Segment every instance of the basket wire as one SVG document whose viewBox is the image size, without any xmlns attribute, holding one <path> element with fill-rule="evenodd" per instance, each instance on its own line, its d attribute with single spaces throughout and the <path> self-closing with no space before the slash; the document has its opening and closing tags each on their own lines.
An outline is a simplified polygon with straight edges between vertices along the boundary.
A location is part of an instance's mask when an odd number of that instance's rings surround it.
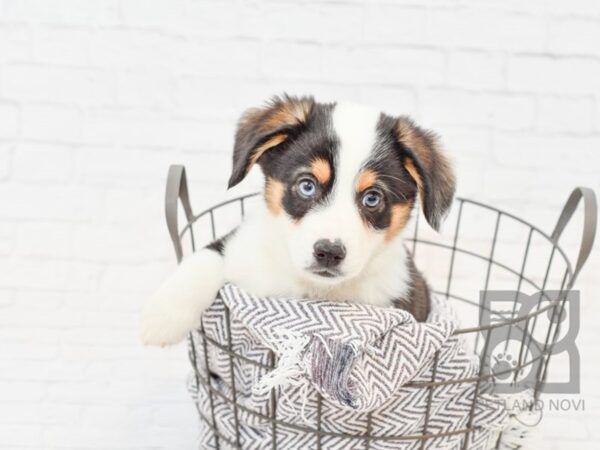
<svg viewBox="0 0 600 450">
<path fill-rule="evenodd" d="M 197 408 L 201 419 L 214 432 L 215 448 L 219 449 L 221 440 L 234 448 L 241 448 L 239 411 L 258 416 L 271 424 L 272 450 L 278 449 L 277 430 L 282 426 L 315 435 L 316 449 L 321 449 L 323 436 L 328 435 L 354 439 L 364 442 L 364 448 L 369 449 L 373 441 L 389 441 L 418 440 L 423 450 L 428 440 L 451 435 L 464 435 L 462 449 L 467 449 L 470 433 L 476 429 L 473 421 L 483 382 L 491 381 L 491 377 L 511 376 L 514 382 L 523 370 L 535 370 L 534 400 L 538 399 L 547 379 L 549 362 L 560 333 L 561 320 L 556 320 L 564 314 L 567 297 L 592 248 L 596 226 L 596 204 L 594 192 L 586 188 L 577 188 L 572 193 L 551 236 L 515 215 L 476 201 L 464 198 L 457 198 L 456 218 L 450 242 L 444 242 L 421 225 L 422 220 L 418 214 L 413 222 L 412 236 L 405 239 L 418 263 L 418 258 L 426 248 L 449 252 L 449 265 L 445 279 L 433 284 L 433 292 L 453 302 L 460 302 L 477 310 L 477 320 L 474 326 L 457 329 L 454 333 L 465 337 L 479 356 L 479 373 L 474 377 L 436 382 L 436 371 L 439 352 L 434 353 L 434 366 L 430 382 L 423 383 L 410 382 L 407 387 L 429 390 L 422 433 L 399 436 L 371 436 L 371 413 L 367 418 L 367 433 L 359 436 L 325 431 L 322 427 L 322 396 L 317 397 L 317 425 L 315 429 L 277 420 L 277 391 L 271 390 L 271 416 L 265 416 L 238 403 L 234 372 L 235 358 L 266 368 L 274 368 L 278 359 L 273 352 L 269 352 L 268 367 L 233 351 L 229 311 L 225 306 L 227 342 L 218 342 L 206 335 L 202 321 L 198 330 L 189 337 L 194 344 L 195 335 L 201 337 L 206 373 L 211 374 L 207 348 L 214 346 L 229 355 L 229 369 L 232 383 L 230 399 L 197 370 L 198 364 L 195 346 L 191 345 L 190 357 L 195 373 L 196 386 L 204 385 L 208 392 L 212 417 L 207 417 Z M 174 165 L 169 170 L 166 195 L 166 215 L 168 228 L 178 261 L 183 259 L 183 248 L 187 239 L 190 252 L 196 251 L 200 241 L 196 235 L 201 228 L 205 233 L 203 246 L 228 233 L 233 226 L 227 229 L 218 229 L 217 212 L 237 204 L 237 223 L 244 219 L 249 203 L 257 200 L 257 193 L 249 194 L 222 202 L 194 216 L 191 208 L 184 166 Z M 436 387 L 457 383 L 473 383 L 475 394 L 471 403 L 467 426 L 461 429 L 440 433 L 429 432 L 429 421 L 431 400 Z M 491 288 L 494 270 L 500 270 L 516 278 L 516 283 L 512 289 L 519 293 L 527 286 L 540 294 L 534 311 L 519 316 L 517 296 L 508 311 L 486 310 L 485 296 Z M 503 371 L 486 373 L 485 368 L 491 338 L 494 333 L 506 333 L 506 352 L 511 336 L 517 329 L 521 336 L 516 364 Z M 470 240 L 462 234 L 466 224 L 465 213 L 470 209 L 493 216 L 493 231 L 487 252 L 475 250 L 462 242 Z M 577 262 L 574 268 L 558 242 L 563 230 L 568 223 L 582 197 L 584 201 L 584 230 Z M 497 255 L 500 232 L 507 222 L 522 227 L 526 236 L 521 258 L 514 268 L 499 259 Z M 478 285 L 482 295 L 478 301 L 458 293 L 455 285 L 459 274 L 458 257 L 468 257 L 471 264 L 475 259 L 485 266 L 483 282 Z M 221 433 L 215 416 L 215 396 L 232 406 L 235 425 L 235 441 Z M 527 272 L 536 238 L 550 248 L 547 261 L 534 276 Z M 538 331 L 539 317 L 545 313 L 551 316 L 541 344 L 532 342 L 534 334 Z M 178 206 L 180 202 L 183 208 L 185 224 L 180 229 L 178 223 Z M 527 349 L 532 345 L 538 345 L 538 356 L 528 356 Z M 482 325 L 482 316 L 486 312 L 496 320 Z M 560 292 L 556 298 L 551 298 L 545 293 L 550 289 Z M 501 442 L 501 434 L 496 443 Z"/>
</svg>

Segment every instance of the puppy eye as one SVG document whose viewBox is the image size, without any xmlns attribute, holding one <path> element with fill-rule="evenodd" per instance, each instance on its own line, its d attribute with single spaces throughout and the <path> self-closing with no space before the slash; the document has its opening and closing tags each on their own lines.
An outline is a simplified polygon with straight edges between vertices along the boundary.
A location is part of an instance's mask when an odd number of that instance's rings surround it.
<svg viewBox="0 0 600 450">
<path fill-rule="evenodd" d="M 380 203 L 382 199 L 382 197 L 380 193 L 376 191 L 367 191 L 362 198 L 362 202 L 363 206 L 364 206 L 371 209 L 377 207 Z"/>
<path fill-rule="evenodd" d="M 308 199 L 313 197 L 316 195 L 317 189 L 316 183 L 312 179 L 304 178 L 298 181 L 298 191 L 301 196 Z"/>
</svg>

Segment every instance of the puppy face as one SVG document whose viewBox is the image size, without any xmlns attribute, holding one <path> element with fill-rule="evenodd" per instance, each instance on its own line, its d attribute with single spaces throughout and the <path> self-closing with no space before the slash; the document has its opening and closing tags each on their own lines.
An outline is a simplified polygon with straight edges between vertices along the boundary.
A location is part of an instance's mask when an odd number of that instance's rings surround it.
<svg viewBox="0 0 600 450">
<path fill-rule="evenodd" d="M 266 177 L 265 198 L 268 209 L 279 227 L 294 266 L 301 276 L 314 283 L 333 285 L 360 274 L 373 258 L 400 235 L 410 217 L 418 192 L 422 201 L 426 218 L 435 229 L 450 205 L 454 190 L 454 177 L 447 161 L 438 148 L 433 136 L 417 127 L 407 118 L 394 118 L 365 107 L 348 104 L 320 104 L 309 98 L 274 98 L 266 107 L 245 112 L 238 127 L 230 187 L 241 181 L 255 162 L 261 166 Z"/>
</svg>

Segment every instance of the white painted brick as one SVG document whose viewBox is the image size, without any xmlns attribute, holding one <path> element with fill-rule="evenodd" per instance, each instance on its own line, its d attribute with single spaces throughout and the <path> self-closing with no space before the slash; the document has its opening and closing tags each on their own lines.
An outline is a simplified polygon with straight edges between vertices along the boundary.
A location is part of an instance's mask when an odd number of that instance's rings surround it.
<svg viewBox="0 0 600 450">
<path fill-rule="evenodd" d="M 11 171 L 11 165 L 13 150 L 13 145 L 5 143 L 0 143 L 0 180 L 6 179 Z"/>
<path fill-rule="evenodd" d="M 85 65 L 89 63 L 90 47 L 90 37 L 91 33 L 89 29 L 82 28 L 52 27 L 34 28 L 33 35 L 33 59 L 40 62 L 73 65 Z"/>
<path fill-rule="evenodd" d="M 489 0 L 485 2 L 479 2 L 476 0 L 467 0 L 462 4 L 469 7 L 474 7 L 491 11 L 506 11 L 516 13 L 526 13 L 530 14 L 534 13 L 541 14 L 544 10 L 544 6 L 549 4 L 551 1 L 541 0 L 531 0 L 527 2 L 522 2 L 518 0 L 507 0 L 503 1 L 499 0 Z"/>
<path fill-rule="evenodd" d="M 92 144 L 113 144 L 133 147 L 156 148 L 186 148 L 214 150 L 225 145 L 230 149 L 233 141 L 232 133 L 233 125 L 217 122 L 199 122 L 198 120 L 168 117 L 164 114 L 157 114 L 152 109 L 141 114 L 130 111 L 116 110 L 101 110 L 96 112 L 91 112 L 84 117 L 82 139 L 86 142 Z"/>
<path fill-rule="evenodd" d="M 113 362 L 109 370 L 121 379 L 126 380 L 136 380 L 148 376 L 158 380 L 168 380 L 175 376 L 180 376 L 183 370 L 189 369 L 185 365 L 178 362 L 167 365 L 158 365 L 156 361 L 122 360 Z M 177 415 L 172 418 L 182 418 Z"/>
<path fill-rule="evenodd" d="M 556 167 L 556 161 L 560 162 L 561 169 L 583 172 L 595 169 L 599 157 L 595 155 L 600 144 L 600 137 L 580 137 L 568 135 L 561 135 L 555 136 L 543 134 L 538 135 L 518 133 L 504 133 L 497 136 L 494 153 L 498 163 L 502 164 L 509 161 L 516 167 L 525 167 L 531 170 L 535 169 Z M 539 155 L 544 155 L 543 159 Z"/>
<path fill-rule="evenodd" d="M 538 6 L 551 13 L 557 15 L 565 15 L 569 16 L 574 15 L 587 18 L 592 17 L 600 17 L 600 4 L 593 0 L 574 0 L 568 3 L 563 2 L 559 0 L 536 0 L 541 4 Z"/>
<path fill-rule="evenodd" d="M 460 91 L 453 91 L 436 89 L 425 91 L 420 97 L 420 114 L 426 121 L 429 127 L 433 127 L 441 125 L 455 125 L 458 123 L 473 125 L 485 125 L 489 120 L 487 109 L 488 105 L 483 95 L 476 93 Z"/>
<path fill-rule="evenodd" d="M 277 82 L 269 82 L 269 86 L 272 86 L 271 92 L 288 92 L 294 95 L 311 95 L 323 102 L 343 101 L 359 101 L 360 97 L 360 86 L 345 84 L 334 84 L 321 81 L 299 80 L 301 81 L 284 81 L 280 80 Z M 255 92 L 256 96 L 262 94 L 263 99 L 268 97 L 261 93 L 266 90 L 267 86 L 260 86 L 263 88 Z"/>
<path fill-rule="evenodd" d="M 129 408 L 125 409 L 121 406 L 100 405 L 98 406 L 90 406 L 85 408 L 82 419 L 87 426 L 98 426 L 107 427 L 114 423 L 115 417 L 121 417 L 131 423 L 152 423 L 153 410 L 146 408 Z"/>
<path fill-rule="evenodd" d="M 362 17 L 362 6 L 349 4 L 332 5 L 324 3 L 310 5 L 278 2 L 274 2 L 259 13 L 260 29 L 256 30 L 268 39 L 273 39 L 303 41 L 314 41 L 317 35 L 320 42 L 341 42 L 345 43 L 358 41 L 361 37 Z M 341 16 L 345 20 L 338 20 Z"/>
<path fill-rule="evenodd" d="M 12 172 L 15 180 L 27 182 L 65 182 L 72 179 L 74 168 L 74 153 L 73 149 L 63 145 L 41 144 L 21 144 L 14 147 Z M 41 119 L 46 119 L 50 118 L 52 123 L 60 123 L 61 116 L 51 116 L 56 109 L 52 108 L 49 115 L 43 112 Z M 30 118 L 32 122 L 39 122 L 40 117 L 35 113 L 26 110 L 24 116 Z M 43 126 L 46 130 L 51 130 L 50 135 L 56 131 L 47 121 Z M 25 128 L 25 134 L 31 137 L 32 130 Z M 59 136 L 54 139 L 59 139 L 65 136 Z M 68 132 L 68 130 L 63 130 L 63 132 Z"/>
<path fill-rule="evenodd" d="M 98 294 L 101 299 L 97 304 L 101 304 L 104 311 L 132 311 L 139 312 L 147 300 L 147 296 L 141 295 L 137 296 L 133 296 L 129 294 L 120 293 L 111 291 L 110 295 Z M 170 252 L 174 254 L 173 251 Z"/>
<path fill-rule="evenodd" d="M 312 95 L 321 101 L 358 100 L 358 88 L 348 85 L 331 84 L 310 80 L 294 80 L 272 79 L 268 80 L 254 79 L 232 82 L 231 80 L 207 78 L 200 76 L 184 76 L 179 78 L 176 88 L 176 95 L 177 109 L 187 116 L 193 117 L 203 121 L 223 120 L 229 128 L 226 136 L 231 136 L 233 132 L 235 123 L 246 109 L 262 104 L 268 99 L 275 95 L 279 95 L 285 92 L 291 95 Z"/>
<path fill-rule="evenodd" d="M 129 324 L 132 319 L 137 319 L 140 315 L 136 312 L 120 313 L 123 319 L 121 323 L 114 323 L 110 319 L 117 315 L 113 312 L 110 315 L 105 313 L 105 318 L 98 320 L 97 316 L 90 319 L 91 325 L 85 328 L 74 328 L 69 330 L 65 330 L 62 336 L 62 342 L 69 345 L 92 346 L 104 346 L 108 347 L 113 346 L 119 347 L 126 343 L 136 345 L 138 341 L 139 335 Z M 96 314 L 95 310 L 92 314 Z"/>
<path fill-rule="evenodd" d="M 145 190 L 141 195 L 139 190 L 126 189 L 119 189 L 113 187 L 105 189 L 103 201 L 97 211 L 103 225 L 107 224 L 111 225 L 116 224 L 122 227 L 126 227 L 139 226 L 139 217 L 142 215 L 147 215 L 148 221 L 164 219 L 163 210 L 163 199 L 156 201 L 156 196 L 160 197 L 164 194 L 164 190 L 157 187 Z"/>
<path fill-rule="evenodd" d="M 5 256 L 9 256 L 13 251 L 15 244 L 17 233 L 17 228 L 16 223 L 12 223 L 5 221 L 0 221 L 0 255 Z"/>
<path fill-rule="evenodd" d="M 201 180 L 204 182 L 214 183 L 221 186 L 224 192 L 226 186 L 226 182 L 225 178 L 227 178 L 231 169 L 232 160 L 231 155 L 232 147 L 218 152 L 197 152 L 189 151 L 182 154 L 179 160 L 193 168 L 197 174 L 191 180 Z"/>
<path fill-rule="evenodd" d="M 87 310 L 84 322 L 81 324 L 87 328 L 80 330 L 80 335 L 87 333 L 89 340 L 97 345 L 105 347 L 110 351 L 109 347 L 124 347 L 124 351 L 139 352 L 139 331 L 130 325 L 138 322 L 140 318 L 138 311 L 100 312 L 93 310 Z M 110 335 L 102 337 L 96 337 L 89 331 L 94 331 L 101 334 L 102 330 L 110 330 Z M 146 294 L 140 294 L 141 298 Z"/>
<path fill-rule="evenodd" d="M 491 118 L 490 124 L 500 129 L 515 130 L 532 129 L 534 124 L 537 111 L 534 98 L 530 95 L 516 95 L 493 94 L 486 96 L 489 105 Z"/>
<path fill-rule="evenodd" d="M 102 191 L 84 186 L 65 186 L 49 185 L 42 188 L 32 183 L 16 183 L 0 184 L 0 204 L 9 205 L 8 208 L 0 210 L 0 217 L 15 219 L 55 219 L 71 221 L 81 221 L 90 220 L 94 217 L 103 195 Z"/>
<path fill-rule="evenodd" d="M 424 40 L 425 36 L 427 20 L 427 9 L 423 8 L 405 7 L 399 4 L 368 4 L 364 13 L 364 40 L 367 42 L 390 43 L 401 43 L 422 44 Z"/>
<path fill-rule="evenodd" d="M 202 39 L 191 43 L 182 50 L 182 60 L 183 64 L 179 64 L 183 73 L 192 74 L 201 74 L 207 77 L 226 77 L 230 79 L 251 78 L 257 77 L 259 73 L 259 53 L 260 45 L 258 41 L 234 39 L 225 41 L 220 41 Z"/>
<path fill-rule="evenodd" d="M 6 416 L 6 423 L 13 424 L 39 424 L 43 425 L 54 424 L 60 424 L 60 423 L 76 425 L 80 418 L 82 408 L 77 405 L 66 405 L 58 403 L 42 404 L 35 405 L 18 403 L 14 403 L 6 404 L 5 407 L 10 410 L 10 414 Z"/>
<path fill-rule="evenodd" d="M 233 83 L 229 80 L 213 79 L 193 75 L 179 78 L 175 90 L 177 108 L 187 115 L 197 117 L 204 120 L 212 118 L 223 119 L 233 121 L 238 119 L 244 110 L 259 104 L 277 92 L 277 88 L 270 84 L 261 84 L 247 80 Z"/>
<path fill-rule="evenodd" d="M 43 427 L 37 424 L 35 425 L 11 425 L 3 426 L 2 433 L 2 444 L 8 446 L 4 448 L 15 448 L 25 446 L 31 447 L 36 446 L 43 446 Z M 10 410 L 7 408 L 6 414 L 2 416 L 10 415 Z"/>
<path fill-rule="evenodd" d="M 369 46 L 356 49 L 341 47 L 329 47 L 325 49 L 325 53 L 323 58 L 324 68 L 323 76 L 329 80 L 340 80 L 344 82 L 373 82 L 391 84 L 409 84 L 413 83 L 422 84 L 440 83 L 444 77 L 444 69 L 445 63 L 443 54 L 437 50 L 390 47 Z"/>
<path fill-rule="evenodd" d="M 323 57 L 322 48 L 319 44 L 303 43 L 269 43 L 262 46 L 260 56 L 261 66 L 263 75 L 270 77 L 289 79 L 317 79 L 321 78 L 323 69 Z"/>
<path fill-rule="evenodd" d="M 6 308 L 14 306 L 14 300 L 15 294 L 16 296 L 15 290 L 8 288 L 3 288 L 5 289 L 0 289 L 0 308 Z"/>
<path fill-rule="evenodd" d="M 121 292 L 143 294 L 148 294 L 157 288 L 161 280 L 165 278 L 166 272 L 166 264 L 155 264 L 134 265 L 113 263 L 107 268 L 103 274 L 102 279 L 103 286 L 115 292 Z"/>
<path fill-rule="evenodd" d="M 535 102 L 532 96 L 485 94 L 444 89 L 426 90 L 422 97 L 420 113 L 432 126 L 441 125 L 451 125 L 466 124 L 478 126 L 488 125 L 502 129 L 522 129 L 531 128 L 535 121 Z"/>
<path fill-rule="evenodd" d="M 482 128 L 475 129 L 471 127 L 463 126 L 440 126 L 435 129 L 439 136 L 443 145 L 447 150 L 450 156 L 456 159 L 468 160 L 477 159 L 484 161 L 488 160 L 491 153 L 493 137 L 493 133 L 490 129 Z"/>
<path fill-rule="evenodd" d="M 45 343 L 35 343 L 29 342 L 25 344 L 3 344 L 2 349 L 4 357 L 11 361 L 19 361 L 24 359 L 42 361 L 52 361 L 57 359 L 59 355 L 59 346 Z M 39 322 L 31 321 L 33 322 L 26 322 L 32 326 Z M 15 316 L 11 314 L 9 317 L 14 320 Z M 22 317 L 27 318 L 24 314 Z M 66 317 L 73 318 L 72 316 L 68 316 Z"/>
<path fill-rule="evenodd" d="M 551 51 L 563 54 L 573 54 L 577 55 L 581 54 L 600 55 L 600 50 L 598 43 L 600 40 L 600 21 L 596 20 L 570 19 L 562 19 L 560 20 L 555 20 L 549 28 L 549 34 L 548 47 Z"/>
<path fill-rule="evenodd" d="M 4 23 L 0 29 L 0 62 L 7 62 L 20 61 L 29 57 L 31 50 L 31 32 L 25 25 L 21 24 L 18 25 L 14 24 Z"/>
<path fill-rule="evenodd" d="M 522 55 L 509 58 L 507 74 L 508 88 L 515 90 L 552 93 L 557 92 L 568 94 L 594 94 L 600 91 L 597 81 L 600 76 L 600 62 L 592 59 L 576 58 L 555 58 L 543 56 L 534 56 Z"/>
<path fill-rule="evenodd" d="M 151 26 L 162 27 L 178 24 L 185 13 L 185 2 L 181 0 L 146 0 L 143 7 L 135 0 L 121 0 L 121 9 L 125 23 L 131 26 L 139 25 L 147 27 Z"/>
<path fill-rule="evenodd" d="M 65 304 L 65 298 L 68 293 L 62 290 L 58 291 L 27 289 L 19 289 L 15 295 L 15 300 L 20 308 L 43 312 L 45 311 L 58 310 Z M 39 340 L 41 341 L 54 342 L 55 336 L 47 328 L 39 327 L 34 330 L 31 330 L 21 338 L 17 331 L 16 336 L 23 342 Z M 58 341 L 58 335 L 55 340 Z"/>
<path fill-rule="evenodd" d="M 36 362 L 38 358 L 31 358 L 31 352 L 39 345 L 44 345 L 53 348 L 58 349 L 62 330 L 46 327 L 42 325 L 32 330 L 17 326 L 18 324 L 12 324 L 8 323 L 0 332 L 3 345 L 12 346 L 30 346 L 17 358 L 22 361 L 31 361 Z M 34 305 L 30 302 L 24 301 L 33 298 L 19 292 L 16 299 L 15 298 L 18 308 L 25 309 L 30 308 L 32 313 L 43 312 L 44 310 L 57 309 L 57 306 L 47 309 L 42 305 L 46 302 L 46 298 L 52 299 L 52 294 L 46 292 L 38 291 L 37 301 L 42 300 L 38 305 Z M 7 365 L 13 364 L 11 360 L 5 358 Z M 6 374 L 3 370 L 3 378 Z"/>
<path fill-rule="evenodd" d="M 94 31 L 90 42 L 91 51 L 90 58 L 92 64 L 104 67 L 125 67 L 130 68 L 134 67 L 148 69 L 148 67 L 161 67 L 174 69 L 183 67 L 184 48 L 191 49 L 187 40 L 183 40 L 163 33 L 142 30 L 123 28 L 102 28 Z M 193 58 L 194 54 L 190 51 L 189 57 Z"/>
<path fill-rule="evenodd" d="M 150 436 L 147 434 L 148 423 L 140 422 L 135 427 L 124 427 L 117 429 L 112 433 L 105 433 L 105 427 L 91 426 L 75 430 L 71 427 L 63 426 L 55 426 L 47 427 L 44 434 L 45 442 L 52 448 L 64 448 L 71 445 L 75 448 L 111 449 L 122 449 L 122 442 L 132 442 L 131 449 L 136 450 L 147 448 L 155 448 L 166 449 L 170 447 L 185 450 L 191 450 L 197 447 L 197 442 L 186 434 L 182 435 L 180 431 L 169 428 L 160 428 Z M 114 421 L 124 423 L 123 417 L 116 417 Z"/>
<path fill-rule="evenodd" d="M 91 289 L 95 286 L 99 270 L 96 265 L 72 261 L 34 260 L 20 259 L 16 261 L 0 261 L 0 267 L 2 268 L 3 278 L 0 282 L 0 287 L 7 287 L 24 289 L 73 290 L 81 291 Z M 20 317 L 26 318 L 26 311 L 18 313 Z"/>
<path fill-rule="evenodd" d="M 17 106 L 12 104 L 6 104 L 0 103 L 0 138 L 13 138 L 18 136 L 19 130 L 19 111 Z"/>
<path fill-rule="evenodd" d="M 7 381 L 3 381 L 0 385 L 0 399 L 2 400 L 2 404 L 12 401 L 17 402 L 35 402 L 42 399 L 46 391 L 46 386 L 40 383 L 15 381 L 11 382 Z"/>
<path fill-rule="evenodd" d="M 462 10 L 459 15 L 454 9 L 433 9 L 428 13 L 427 34 L 427 42 L 438 46 L 454 46 L 464 48 L 477 48 L 516 51 L 540 51 L 544 49 L 546 37 L 546 27 L 544 18 L 539 16 L 532 16 L 481 10 L 475 8 Z"/>
<path fill-rule="evenodd" d="M 44 22 L 60 24 L 79 23 L 91 25 L 96 24 L 113 24 L 117 22 L 119 17 L 118 8 L 118 0 L 94 0 L 94 2 L 80 2 L 77 0 L 62 0 L 59 2 L 49 2 L 42 0 L 5 0 L 4 13 L 8 19 L 18 20 L 22 21 L 33 20 Z"/>
<path fill-rule="evenodd" d="M 203 2 L 187 2 L 185 6 L 185 15 L 174 31 L 180 33 L 184 30 L 191 35 L 213 38 L 229 38 L 233 36 L 246 36 L 255 37 L 261 34 L 266 27 L 261 26 L 263 19 L 267 12 L 261 5 L 245 2 L 237 3 L 233 9 L 230 3 L 217 1 Z M 227 16 L 227 20 L 222 19 Z"/>
<path fill-rule="evenodd" d="M 56 12 L 52 6 L 42 0 L 26 0 L 21 2 L 17 0 L 5 0 L 3 3 L 3 12 L 7 18 L 18 19 L 29 19 L 33 18 L 38 19 L 52 17 Z"/>
<path fill-rule="evenodd" d="M 149 379 L 125 381 L 101 378 L 93 379 L 94 378 L 78 382 L 53 383 L 47 387 L 47 400 L 54 402 L 59 401 L 67 403 L 88 403 L 93 402 L 101 405 L 130 404 L 132 398 L 144 398 L 138 396 L 146 395 L 147 401 L 151 401 L 158 405 L 165 403 L 186 399 L 187 394 L 183 385 L 175 386 L 166 381 L 162 383 L 153 383 Z M 179 349 L 181 356 L 184 356 L 184 350 L 182 346 Z"/>
<path fill-rule="evenodd" d="M 360 53 L 361 58 L 365 63 L 357 62 L 359 66 L 358 72 L 363 75 L 362 81 L 372 81 L 376 78 L 382 82 L 397 84 L 402 83 L 412 83 L 415 79 L 419 83 L 437 83 L 442 81 L 445 61 L 443 55 L 437 51 L 418 49 L 374 48 L 364 47 Z"/>
<path fill-rule="evenodd" d="M 448 83 L 453 86 L 471 89 L 503 89 L 505 81 L 505 56 L 497 52 L 490 53 L 483 51 L 458 51 L 450 54 L 448 65 Z"/>
<path fill-rule="evenodd" d="M 20 224 L 18 230 L 18 234 L 15 240 L 14 254 L 21 257 L 42 258 L 72 258 L 74 249 L 72 241 L 73 233 L 73 224 L 40 220 Z"/>
<path fill-rule="evenodd" d="M 164 426 L 173 426 L 178 425 L 176 420 L 181 420 L 178 418 L 188 418 L 193 415 L 190 412 L 190 404 L 174 404 L 172 405 L 165 405 L 156 411 L 154 413 L 154 419 L 157 424 Z M 188 427 L 197 427 L 196 423 L 188 420 Z"/>
<path fill-rule="evenodd" d="M 585 133 L 593 131 L 594 127 L 593 119 L 594 117 L 594 101 L 590 98 L 555 97 L 551 96 L 541 96 L 538 101 L 538 125 L 540 130 L 550 132 L 580 132 Z"/>
<path fill-rule="evenodd" d="M 377 107 L 391 115 L 402 115 L 417 116 L 417 102 L 416 91 L 409 89 L 405 89 L 381 86 L 361 86 L 359 92 L 359 98 L 362 103 L 372 105 Z"/>
<path fill-rule="evenodd" d="M 164 179 L 166 169 L 174 156 L 173 152 L 165 151 L 150 151 L 142 149 L 113 150 L 102 147 L 98 148 L 88 148 L 79 152 L 78 169 L 86 183 L 112 185 L 117 180 L 121 181 L 122 186 L 139 187 L 141 182 L 154 184 L 159 180 Z"/>
<path fill-rule="evenodd" d="M 165 254 L 163 246 L 147 246 L 148 242 L 160 242 L 164 237 L 164 227 L 157 216 L 157 223 L 149 226 L 139 226 L 136 234 L 123 231 L 123 225 L 112 224 L 79 225 L 75 226 L 69 238 L 73 245 L 64 246 L 70 253 L 70 257 L 84 261 L 109 263 L 116 262 L 139 263 L 158 258 Z M 47 249 L 51 251 L 52 246 L 41 243 L 33 248 L 38 249 Z M 133 223 L 128 223 L 128 227 L 134 227 Z M 61 254 L 59 251 L 54 254 Z"/>
<path fill-rule="evenodd" d="M 50 140 L 64 142 L 72 142 L 79 140 L 81 129 L 81 117 L 79 111 L 73 108 L 69 108 L 45 105 L 28 105 L 23 108 L 23 129 L 22 133 L 25 138 L 40 140 Z"/>
<path fill-rule="evenodd" d="M 107 73 L 95 69 L 61 68 L 53 66 L 22 64 L 12 64 L 5 67 L 2 74 L 2 91 L 7 98 L 17 98 L 25 100 L 36 100 L 62 103 L 93 104 L 101 104 L 110 103 L 113 98 L 114 84 L 112 78 Z"/>
<path fill-rule="evenodd" d="M 151 107 L 164 107 L 172 104 L 172 88 L 173 80 L 166 71 L 158 69 L 150 71 L 146 70 L 130 71 L 119 71 L 116 76 L 116 92 L 118 104 Z"/>
</svg>

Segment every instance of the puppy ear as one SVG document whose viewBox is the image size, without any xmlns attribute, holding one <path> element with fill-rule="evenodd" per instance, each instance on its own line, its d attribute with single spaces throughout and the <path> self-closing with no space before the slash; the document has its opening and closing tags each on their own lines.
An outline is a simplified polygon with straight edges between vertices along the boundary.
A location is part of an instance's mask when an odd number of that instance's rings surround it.
<svg viewBox="0 0 600 450">
<path fill-rule="evenodd" d="M 230 188 L 236 185 L 245 178 L 250 169 L 260 158 L 266 152 L 276 148 L 285 142 L 302 127 L 306 124 L 315 101 L 311 96 L 301 98 L 284 95 L 273 97 L 264 107 L 247 110 L 239 121 L 235 138 L 233 157 L 233 166 L 228 186 Z"/>
<path fill-rule="evenodd" d="M 438 230 L 442 220 L 450 208 L 456 187 L 454 174 L 451 164 L 441 149 L 436 135 L 415 125 L 413 121 L 405 117 L 400 117 L 396 123 L 395 134 L 404 151 L 402 154 L 403 164 L 417 185 L 425 217 L 433 229 Z"/>
</svg>

